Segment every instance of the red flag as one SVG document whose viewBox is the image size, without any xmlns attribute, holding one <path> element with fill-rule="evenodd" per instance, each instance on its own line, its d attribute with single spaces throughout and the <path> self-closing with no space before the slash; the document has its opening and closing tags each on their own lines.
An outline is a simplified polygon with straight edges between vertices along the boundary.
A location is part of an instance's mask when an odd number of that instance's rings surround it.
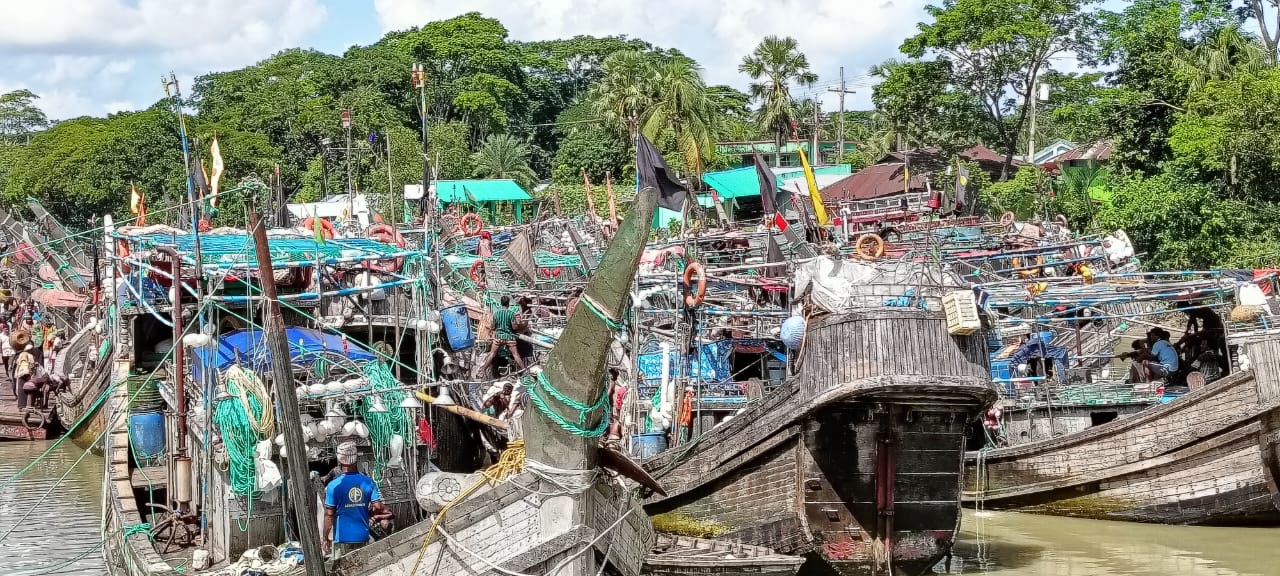
<svg viewBox="0 0 1280 576">
<path fill-rule="evenodd" d="M 781 212 L 776 212 L 774 218 L 774 224 L 780 232 L 785 232 L 789 225 L 787 221 L 783 216 Z"/>
</svg>

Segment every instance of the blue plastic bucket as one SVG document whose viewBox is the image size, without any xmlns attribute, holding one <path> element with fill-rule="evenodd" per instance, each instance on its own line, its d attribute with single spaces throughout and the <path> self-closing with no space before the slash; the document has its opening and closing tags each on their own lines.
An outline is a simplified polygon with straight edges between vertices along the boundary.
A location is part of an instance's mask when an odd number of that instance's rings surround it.
<svg viewBox="0 0 1280 576">
<path fill-rule="evenodd" d="M 150 466 L 159 463 L 165 453 L 165 421 L 163 413 L 153 412 L 130 415 L 129 420 L 129 436 L 135 458 L 140 466 Z"/>
<path fill-rule="evenodd" d="M 441 309 L 441 317 L 444 330 L 449 344 L 452 350 L 459 351 L 471 348 L 475 342 L 475 334 L 465 305 L 461 304 Z"/>
<path fill-rule="evenodd" d="M 644 433 L 632 435 L 632 447 L 631 451 L 633 457 L 641 460 L 650 458 L 666 450 L 668 446 L 666 433 Z"/>
</svg>

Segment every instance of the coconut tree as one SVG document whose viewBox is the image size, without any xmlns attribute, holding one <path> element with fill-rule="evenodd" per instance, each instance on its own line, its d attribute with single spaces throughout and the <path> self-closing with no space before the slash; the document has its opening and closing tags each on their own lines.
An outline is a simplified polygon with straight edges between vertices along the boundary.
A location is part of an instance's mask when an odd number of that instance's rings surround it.
<svg viewBox="0 0 1280 576">
<path fill-rule="evenodd" d="M 602 64 L 602 78 L 589 90 L 588 98 L 597 117 L 615 132 L 628 135 L 633 139 L 642 116 L 654 103 L 657 85 L 657 67 L 653 56 L 639 51 L 620 51 L 607 56 Z"/>
<path fill-rule="evenodd" d="M 531 150 L 529 146 L 509 134 L 489 135 L 472 157 L 475 176 L 487 179 L 512 179 L 527 190 L 531 190 L 537 180 L 535 172 L 529 165 Z"/>
<path fill-rule="evenodd" d="M 651 140 L 656 141 L 665 134 L 669 133 L 688 171 L 695 177 L 703 172 L 707 162 L 715 153 L 716 116 L 698 65 L 686 57 L 676 55 L 659 62 L 654 68 L 655 89 L 651 105 L 644 112 L 641 127 L 642 133 Z"/>
<path fill-rule="evenodd" d="M 773 134 L 776 146 L 781 149 L 783 142 L 791 132 L 791 126 L 796 118 L 795 108 L 789 89 L 790 85 L 811 86 L 817 81 L 817 76 L 810 71 L 807 57 L 799 51 L 795 39 L 788 37 L 767 36 L 740 64 L 739 71 L 749 75 L 753 81 L 749 87 L 750 95 L 760 106 L 756 117 L 763 130 Z"/>
<path fill-rule="evenodd" d="M 1176 68 L 1179 74 L 1187 78 L 1189 91 L 1195 91 L 1204 86 L 1207 82 L 1225 79 L 1236 73 L 1246 73 L 1259 71 L 1267 65 L 1268 57 L 1266 49 L 1256 36 L 1242 30 L 1238 24 L 1231 24 L 1218 29 L 1202 42 L 1177 59 Z"/>
</svg>

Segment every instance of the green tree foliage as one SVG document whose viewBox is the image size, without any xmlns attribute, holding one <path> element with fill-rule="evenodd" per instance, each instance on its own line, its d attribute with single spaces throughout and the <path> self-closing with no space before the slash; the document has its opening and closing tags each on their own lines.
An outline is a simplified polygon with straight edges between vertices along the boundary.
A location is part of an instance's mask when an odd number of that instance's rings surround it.
<svg viewBox="0 0 1280 576">
<path fill-rule="evenodd" d="M 1276 202 L 1280 200 L 1275 184 L 1280 177 L 1280 117 L 1275 112 L 1280 109 L 1280 70 L 1272 68 L 1255 72 L 1246 72 L 1221 80 L 1212 81 L 1193 93 L 1172 129 L 1169 144 L 1179 166 L 1203 181 L 1224 183 L 1226 196 L 1259 201 Z"/>
<path fill-rule="evenodd" d="M 759 126 L 773 136 L 776 145 L 780 148 L 792 135 L 792 123 L 797 120 L 795 105 L 790 92 L 791 85 L 811 86 L 819 79 L 809 68 L 807 57 L 799 49 L 795 39 L 788 37 L 767 36 L 750 54 L 745 56 L 738 70 L 748 75 L 753 81 L 749 86 L 751 97 L 759 104 L 756 119 Z"/>
<path fill-rule="evenodd" d="M 585 129 L 572 132 L 563 140 L 555 156 L 553 175 L 553 180 L 559 184 L 581 182 L 581 171 L 585 170 L 592 181 L 602 181 L 607 173 L 611 173 L 615 178 L 620 177 L 631 160 L 625 142 L 604 129 Z"/>
<path fill-rule="evenodd" d="M 48 126 L 48 120 L 44 113 L 34 102 L 39 99 L 37 95 L 26 89 L 20 89 L 0 95 L 0 141 L 11 144 L 22 143 L 33 133 Z"/>
<path fill-rule="evenodd" d="M 997 149 L 1006 155 L 1005 172 L 1009 171 L 1022 132 L 1027 125 L 1028 102 L 1035 96 L 1037 79 L 1049 69 L 1052 58 L 1063 53 L 1082 50 L 1086 46 L 1085 25 L 1089 20 L 1081 12 L 1086 0 L 944 0 L 941 5 L 930 5 L 925 9 L 934 21 L 919 24 L 919 33 L 903 42 L 902 52 L 913 59 L 932 56 L 945 72 L 946 80 L 934 89 L 952 93 L 954 97 L 945 101 L 947 113 L 943 118 L 971 113 L 981 119 L 982 132 Z M 976 101 L 976 109 L 965 110 Z"/>
</svg>

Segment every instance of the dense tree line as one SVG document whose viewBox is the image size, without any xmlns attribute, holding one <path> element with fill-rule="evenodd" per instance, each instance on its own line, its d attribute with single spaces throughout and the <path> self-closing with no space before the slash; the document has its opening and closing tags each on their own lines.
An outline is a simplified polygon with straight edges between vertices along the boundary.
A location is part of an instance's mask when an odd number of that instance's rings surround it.
<svg viewBox="0 0 1280 576">
<path fill-rule="evenodd" d="M 422 177 L 421 108 L 409 72 L 416 62 L 424 66 L 428 158 L 437 178 L 513 178 L 526 187 L 551 180 L 570 210 L 582 205 L 583 181 L 628 181 L 634 137 L 641 133 L 657 143 L 672 165 L 691 178 L 730 163 L 715 152 L 716 141 L 820 137 L 855 142 L 859 150 L 842 158 L 859 169 L 891 150 L 927 146 L 954 153 L 979 142 L 1006 156 L 1004 174 L 993 183 L 975 176 L 985 210 L 1046 218 L 1065 213 L 1081 229 L 1126 228 L 1153 265 L 1172 267 L 1273 265 L 1280 198 L 1270 185 L 1280 173 L 1280 70 L 1277 66 L 1278 5 L 1260 1 L 1233 6 L 1229 0 L 1135 0 L 1119 11 L 1104 10 L 1091 0 L 941 0 L 901 45 L 901 55 L 872 68 L 874 110 L 813 118 L 814 102 L 792 94 L 816 81 L 799 39 L 768 37 L 740 61 L 749 91 L 706 85 L 700 64 L 677 50 L 626 37 L 588 37 L 536 42 L 513 42 L 503 24 L 475 13 L 388 34 L 372 45 L 354 47 L 341 55 L 290 49 L 244 69 L 198 77 L 183 101 L 165 97 L 143 111 L 49 123 L 28 90 L 0 95 L 0 190 L 9 202 L 35 196 L 75 226 L 94 214 L 123 211 L 131 183 L 146 192 L 153 206 L 177 204 L 186 194 L 175 110 L 188 114 L 188 132 L 201 155 L 217 134 L 232 179 L 251 174 L 269 180 L 279 166 L 279 185 L 294 202 L 346 191 L 349 158 L 354 188 L 386 199 Z M 1015 157 L 1059 139 L 1082 144 L 1108 140 L 1114 153 L 1106 164 L 1051 173 L 1014 165 Z M 337 119 L 341 109 L 353 111 L 352 146 Z M 237 225 L 244 211 L 227 210 L 222 223 Z M 1048 100 L 1039 101 L 1041 84 L 1048 86 Z"/>
</svg>

